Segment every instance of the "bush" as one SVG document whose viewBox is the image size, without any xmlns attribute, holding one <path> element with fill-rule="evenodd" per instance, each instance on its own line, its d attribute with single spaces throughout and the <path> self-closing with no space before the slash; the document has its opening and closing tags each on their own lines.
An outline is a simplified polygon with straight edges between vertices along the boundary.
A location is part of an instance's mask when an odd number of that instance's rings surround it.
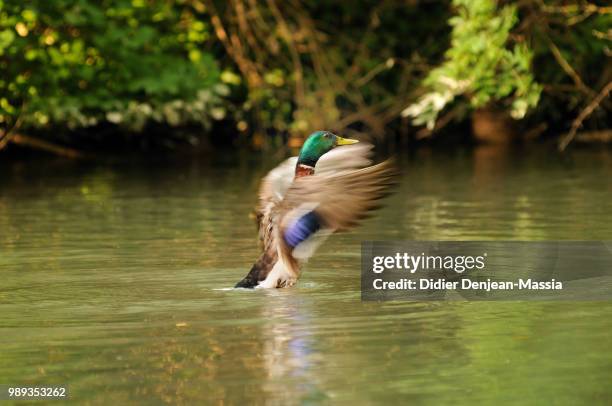
<svg viewBox="0 0 612 406">
<path fill-rule="evenodd" d="M 452 0 L 456 15 L 448 20 L 452 27 L 451 44 L 441 65 L 430 71 L 423 83 L 424 95 L 403 111 L 403 115 L 412 117 L 415 124 L 425 124 L 432 129 L 439 114 L 452 105 L 457 117 L 461 117 L 471 110 L 483 107 L 500 107 L 516 119 L 523 119 L 530 110 L 533 114 L 524 122 L 530 125 L 551 124 L 555 133 L 568 130 L 573 120 L 583 112 L 591 111 L 590 124 L 593 128 L 609 129 L 605 110 L 611 108 L 607 100 L 603 109 L 587 109 L 590 103 L 603 97 L 612 77 L 608 64 L 611 15 L 610 8 L 587 3 L 568 4 L 559 0 L 544 2 L 538 1 Z"/>
<path fill-rule="evenodd" d="M 0 124 L 9 125 L 20 115 L 24 125 L 28 127 L 67 126 L 71 128 L 93 126 L 104 120 L 138 131 L 150 120 L 174 126 L 194 122 L 207 126 L 215 119 L 223 118 L 226 112 L 222 98 L 229 91 L 220 80 L 220 70 L 211 52 L 205 50 L 210 40 L 210 28 L 203 15 L 204 10 L 191 7 L 187 2 L 104 0 L 54 0 L 14 1 L 0 0 Z"/>
<path fill-rule="evenodd" d="M 432 130 L 440 112 L 458 96 L 463 95 L 471 108 L 483 107 L 492 102 L 505 103 L 513 118 L 520 119 L 524 117 L 528 108 L 537 106 L 542 87 L 536 83 L 531 72 L 532 51 L 524 41 L 509 45 L 509 33 L 518 21 L 516 5 L 509 5 L 498 9 L 496 0 L 454 0 L 453 4 L 457 9 L 457 15 L 448 20 L 452 27 L 451 46 L 446 53 L 446 60 L 442 65 L 432 70 L 424 81 L 424 85 L 429 91 L 416 102 L 404 111 L 404 115 L 413 117 L 415 124 L 425 124 Z"/>
</svg>

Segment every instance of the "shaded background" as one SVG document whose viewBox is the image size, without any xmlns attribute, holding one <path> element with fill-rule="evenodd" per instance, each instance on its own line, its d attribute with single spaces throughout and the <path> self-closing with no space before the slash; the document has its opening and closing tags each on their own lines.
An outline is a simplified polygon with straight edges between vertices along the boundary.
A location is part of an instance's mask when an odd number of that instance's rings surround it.
<svg viewBox="0 0 612 406">
<path fill-rule="evenodd" d="M 156 149 L 214 149 L 224 146 L 298 146 L 305 135 L 317 129 L 330 129 L 346 135 L 390 143 L 401 149 L 405 144 L 436 141 L 439 146 L 478 139 L 499 142 L 548 138 L 558 141 L 562 149 L 574 138 L 587 142 L 610 141 L 610 54 L 612 11 L 607 2 L 457 0 L 451 1 L 403 0 L 345 2 L 326 0 L 312 2 L 233 0 L 224 3 L 208 0 L 156 1 L 136 0 L 20 1 L 2 0 L 0 8 L 0 149 L 15 144 L 70 156 L 79 151 L 94 153 Z"/>
</svg>

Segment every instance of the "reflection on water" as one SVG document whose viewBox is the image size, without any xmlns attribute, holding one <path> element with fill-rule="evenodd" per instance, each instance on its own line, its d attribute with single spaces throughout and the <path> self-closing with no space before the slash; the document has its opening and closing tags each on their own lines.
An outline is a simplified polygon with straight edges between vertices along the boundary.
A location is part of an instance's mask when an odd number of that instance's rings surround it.
<svg viewBox="0 0 612 406">
<path fill-rule="evenodd" d="M 250 215 L 259 179 L 273 163 L 253 158 L 218 157 L 216 162 L 125 164 L 108 166 L 55 162 L 1 165 L 0 196 L 0 310 L 0 382 L 22 384 L 70 383 L 73 399 L 92 404 L 116 402 L 195 404 L 205 401 L 229 404 L 369 403 L 396 400 L 423 402 L 475 401 L 513 403 L 604 403 L 612 394 L 608 384 L 612 362 L 610 303 L 361 303 L 359 289 L 359 243 L 363 239 L 477 240 L 612 239 L 611 155 L 607 152 L 579 151 L 562 159 L 549 151 L 507 151 L 484 148 L 443 153 L 420 152 L 399 159 L 403 171 L 402 184 L 378 215 L 356 231 L 334 237 L 308 265 L 299 286 L 289 290 L 265 291 L 223 290 L 239 280 L 257 255 L 255 229 Z"/>
</svg>

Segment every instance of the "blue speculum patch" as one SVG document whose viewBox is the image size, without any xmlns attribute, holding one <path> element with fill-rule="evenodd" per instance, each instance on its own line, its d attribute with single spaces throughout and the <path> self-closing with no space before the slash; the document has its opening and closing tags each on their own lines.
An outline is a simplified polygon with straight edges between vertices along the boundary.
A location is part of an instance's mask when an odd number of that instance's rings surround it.
<svg viewBox="0 0 612 406">
<path fill-rule="evenodd" d="M 292 248 L 296 247 L 299 244 L 307 239 L 321 228 L 321 222 L 319 216 L 314 211 L 310 211 L 298 219 L 289 227 L 285 230 L 284 237 L 286 243 Z"/>
</svg>

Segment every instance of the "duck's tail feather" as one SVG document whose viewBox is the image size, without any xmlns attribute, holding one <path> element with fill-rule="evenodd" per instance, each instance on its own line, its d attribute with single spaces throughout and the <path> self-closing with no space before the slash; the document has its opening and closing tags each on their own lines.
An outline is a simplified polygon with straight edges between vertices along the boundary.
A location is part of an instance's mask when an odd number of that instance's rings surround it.
<svg viewBox="0 0 612 406">
<path fill-rule="evenodd" d="M 235 288 L 253 288 L 257 286 L 261 281 L 265 280 L 268 274 L 273 267 L 277 259 L 272 257 L 266 253 L 263 253 L 258 260 L 254 263 L 252 267 L 246 276 L 240 281 L 235 285 Z"/>
</svg>

